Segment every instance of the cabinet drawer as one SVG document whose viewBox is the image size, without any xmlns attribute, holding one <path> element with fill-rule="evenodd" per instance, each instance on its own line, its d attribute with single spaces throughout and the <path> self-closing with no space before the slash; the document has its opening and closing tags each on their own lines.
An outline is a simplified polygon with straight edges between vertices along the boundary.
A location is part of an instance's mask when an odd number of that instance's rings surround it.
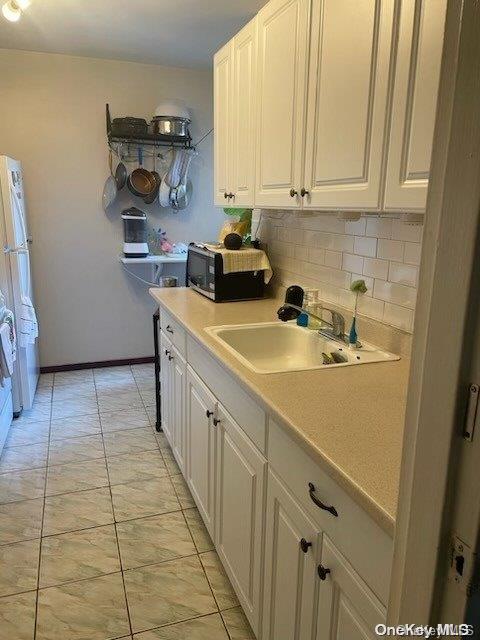
<svg viewBox="0 0 480 640">
<path fill-rule="evenodd" d="M 214 358 L 194 339 L 189 336 L 187 338 L 188 362 L 191 366 L 213 393 L 222 403 L 231 415 L 239 424 L 243 430 L 262 453 L 266 451 L 266 414 L 259 406 L 240 386 Z"/>
<path fill-rule="evenodd" d="M 393 541 L 388 534 L 381 529 L 320 467 L 317 463 L 304 452 L 299 445 L 294 442 L 280 425 L 270 419 L 269 428 L 269 445 L 268 458 L 271 466 L 296 497 L 302 507 L 315 521 L 321 530 L 331 538 L 374 592 L 381 602 L 386 604 L 388 597 L 393 549 Z M 338 514 L 338 517 L 316 505 L 310 495 L 309 482 L 314 486 L 313 496 L 328 506 L 333 506 Z"/>
<path fill-rule="evenodd" d="M 161 306 L 160 311 L 160 323 L 161 329 L 171 341 L 181 355 L 185 357 L 186 351 L 186 333 L 183 327 L 166 311 Z"/>
</svg>

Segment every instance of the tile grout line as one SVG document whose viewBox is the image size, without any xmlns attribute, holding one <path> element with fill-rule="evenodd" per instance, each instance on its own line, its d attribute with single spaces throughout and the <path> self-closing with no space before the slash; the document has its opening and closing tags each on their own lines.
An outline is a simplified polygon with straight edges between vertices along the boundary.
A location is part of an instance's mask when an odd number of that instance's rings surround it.
<svg viewBox="0 0 480 640">
<path fill-rule="evenodd" d="M 100 418 L 100 426 L 102 430 L 102 443 L 104 451 L 106 471 L 107 472 L 108 488 L 110 497 L 113 519 L 113 524 L 114 530 L 121 577 L 128 623 L 130 631 L 130 636 L 133 637 L 133 629 L 125 581 L 123 565 L 118 534 L 114 503 L 113 499 L 112 488 L 110 480 L 110 475 L 106 452 L 106 451 L 101 420 Z M 97 399 L 97 407 L 98 405 L 98 395 L 94 371 L 93 373 L 95 392 Z"/>
<path fill-rule="evenodd" d="M 39 551 L 38 560 L 37 581 L 35 605 L 34 625 L 33 634 L 33 640 L 36 640 L 39 608 L 39 594 L 42 557 L 42 549 L 43 531 L 45 518 L 47 485 L 48 477 L 48 467 L 50 448 L 51 427 L 53 406 L 53 400 L 50 403 L 50 415 L 47 446 L 44 485 L 44 490 L 41 525 L 40 530 Z M 54 379 L 53 377 L 52 384 L 52 399 L 53 399 Z"/>
</svg>

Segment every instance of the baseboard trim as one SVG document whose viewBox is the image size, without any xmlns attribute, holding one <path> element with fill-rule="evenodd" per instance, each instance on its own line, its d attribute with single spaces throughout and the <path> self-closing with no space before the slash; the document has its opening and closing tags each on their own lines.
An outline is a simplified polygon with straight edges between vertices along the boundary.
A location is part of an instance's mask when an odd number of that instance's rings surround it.
<svg viewBox="0 0 480 640">
<path fill-rule="evenodd" d="M 131 358 L 114 360 L 80 363 L 40 367 L 40 373 L 50 373 L 68 371 L 97 368 L 142 364 L 153 363 L 155 358 L 152 355 L 147 357 Z"/>
</svg>

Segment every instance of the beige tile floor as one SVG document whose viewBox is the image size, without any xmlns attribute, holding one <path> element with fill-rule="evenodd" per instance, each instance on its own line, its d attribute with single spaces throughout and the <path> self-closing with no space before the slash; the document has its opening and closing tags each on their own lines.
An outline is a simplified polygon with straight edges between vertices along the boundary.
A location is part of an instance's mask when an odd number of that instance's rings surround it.
<svg viewBox="0 0 480 640">
<path fill-rule="evenodd" d="M 154 430 L 153 371 L 151 364 L 138 366 L 66 372 L 42 376 L 33 409 L 14 422 L 0 460 L 0 640 L 192 640 L 250 640 L 254 637 L 216 554 L 187 487 L 163 436 Z"/>
</svg>

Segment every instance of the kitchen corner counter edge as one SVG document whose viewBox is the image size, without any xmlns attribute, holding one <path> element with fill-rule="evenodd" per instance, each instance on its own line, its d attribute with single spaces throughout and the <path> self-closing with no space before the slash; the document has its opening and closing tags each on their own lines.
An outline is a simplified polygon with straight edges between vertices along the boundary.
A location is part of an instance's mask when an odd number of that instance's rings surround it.
<svg viewBox="0 0 480 640">
<path fill-rule="evenodd" d="M 269 322 L 275 319 L 279 301 L 272 299 L 220 304 L 215 304 L 188 288 L 151 288 L 150 294 L 159 306 L 163 306 L 242 386 L 291 437 L 392 537 L 394 532 L 397 504 L 409 364 L 408 357 L 392 362 L 373 363 L 363 366 L 269 374 L 258 374 L 249 369 L 204 330 L 208 326 L 261 322 Z"/>
</svg>

